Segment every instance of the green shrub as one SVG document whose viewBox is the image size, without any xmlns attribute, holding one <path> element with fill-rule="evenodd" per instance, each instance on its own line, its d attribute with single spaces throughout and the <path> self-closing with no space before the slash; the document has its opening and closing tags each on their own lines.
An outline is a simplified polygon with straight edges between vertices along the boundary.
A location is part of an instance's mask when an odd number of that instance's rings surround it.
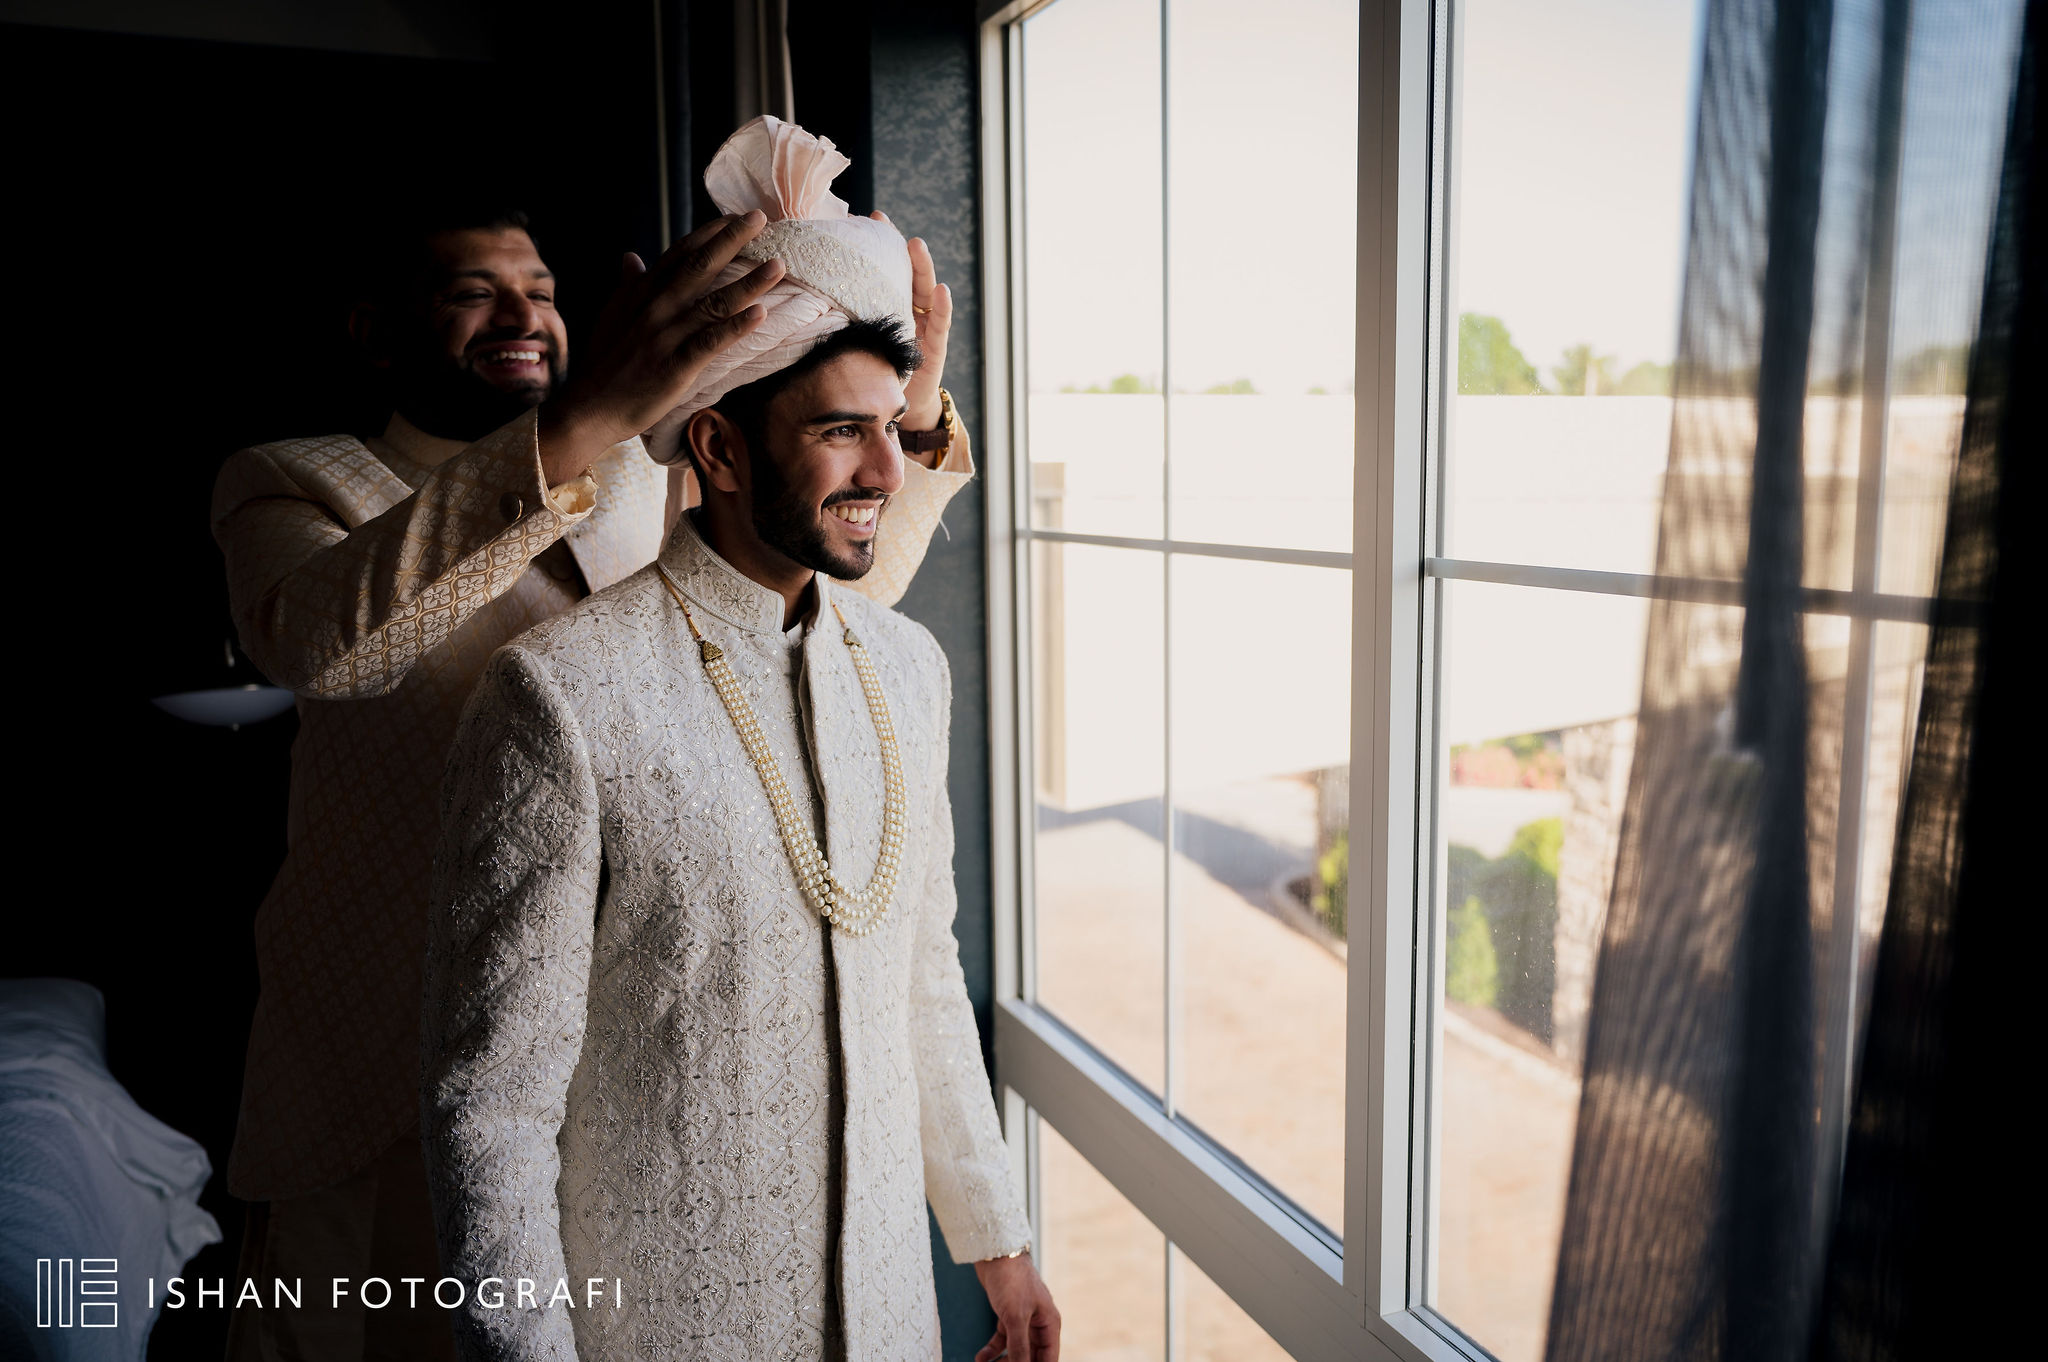
<svg viewBox="0 0 2048 1362">
<path fill-rule="evenodd" d="M 1554 989 L 1557 876 L 1563 837 L 1561 818 L 1537 819 L 1519 828 L 1500 857 L 1490 858 L 1471 846 L 1453 843 L 1446 850 L 1446 900 L 1453 905 L 1448 914 L 1445 967 L 1447 996 L 1459 1002 L 1493 1008 L 1530 1033 L 1547 1040 L 1552 1034 L 1551 1002 Z M 1313 911 L 1337 938 L 1346 936 L 1349 861 L 1347 836 L 1340 834 L 1318 860 L 1310 894 Z"/>
<path fill-rule="evenodd" d="M 1446 970 L 1446 993 L 1452 1000 L 1476 1006 L 1491 1007 L 1495 1005 L 1498 991 L 1498 960 L 1492 940 L 1491 928 L 1477 895 L 1469 895 L 1449 913 Z"/>
<path fill-rule="evenodd" d="M 1313 910 L 1332 934 L 1343 940 L 1346 935 L 1348 888 L 1348 834 L 1338 833 L 1329 849 L 1319 858 L 1311 902 Z"/>
<path fill-rule="evenodd" d="M 1506 325 L 1497 317 L 1465 312 L 1459 317 L 1458 350 L 1458 390 L 1461 394 L 1490 395 L 1530 395 L 1544 392 L 1535 368 L 1513 342 Z"/>
<path fill-rule="evenodd" d="M 1551 1007 L 1554 992 L 1557 877 L 1563 834 L 1561 818 L 1537 819 L 1518 828 L 1505 851 L 1494 859 L 1469 846 L 1454 844 L 1447 849 L 1446 902 L 1464 907 L 1474 899 L 1488 926 L 1489 950 L 1496 971 L 1491 1003 L 1504 1017 L 1539 1038 L 1550 1040 L 1553 1030 Z M 1447 973 L 1454 960 L 1447 957 Z"/>
</svg>

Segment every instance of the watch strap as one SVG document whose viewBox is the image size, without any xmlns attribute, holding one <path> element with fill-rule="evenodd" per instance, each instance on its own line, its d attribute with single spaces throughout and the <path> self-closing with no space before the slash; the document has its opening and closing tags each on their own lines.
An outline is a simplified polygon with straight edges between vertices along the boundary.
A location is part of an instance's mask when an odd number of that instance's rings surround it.
<svg viewBox="0 0 2048 1362">
<path fill-rule="evenodd" d="M 941 387 L 940 392 L 940 420 L 936 427 L 927 431 L 898 431 L 900 446 L 905 453 L 926 453 L 949 448 L 954 440 L 957 427 L 955 411 L 949 394 Z"/>
<path fill-rule="evenodd" d="M 949 429 L 943 424 L 930 431 L 899 431 L 900 446 L 905 453 L 925 453 L 949 447 L 952 441 Z"/>
</svg>

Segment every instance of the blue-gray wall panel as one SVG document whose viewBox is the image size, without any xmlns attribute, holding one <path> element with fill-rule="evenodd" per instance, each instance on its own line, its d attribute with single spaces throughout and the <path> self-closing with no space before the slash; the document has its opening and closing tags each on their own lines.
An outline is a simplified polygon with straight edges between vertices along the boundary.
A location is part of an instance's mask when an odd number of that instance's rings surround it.
<svg viewBox="0 0 2048 1362">
<path fill-rule="evenodd" d="M 944 381 L 979 450 L 984 448 L 976 113 L 975 33 L 971 5 L 954 5 L 876 21 L 871 45 L 871 101 L 875 202 L 908 234 L 925 238 L 956 304 Z M 987 1053 L 991 1032 L 992 970 L 986 594 L 983 485 L 977 479 L 955 499 L 919 575 L 899 608 L 931 629 L 948 656 L 953 678 L 950 791 L 954 813 L 959 910 L 956 925 L 964 971 Z M 994 1329 L 993 1317 L 971 1269 L 953 1266 L 934 1227 L 933 1240 L 946 1359 L 967 1362 Z"/>
</svg>

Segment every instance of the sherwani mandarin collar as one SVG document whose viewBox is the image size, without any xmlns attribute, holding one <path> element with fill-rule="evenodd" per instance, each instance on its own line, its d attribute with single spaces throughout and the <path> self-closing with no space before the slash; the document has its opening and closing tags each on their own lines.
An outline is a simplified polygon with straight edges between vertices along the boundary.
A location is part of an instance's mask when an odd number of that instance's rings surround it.
<svg viewBox="0 0 2048 1362">
<path fill-rule="evenodd" d="M 833 1355 L 890 1362 L 938 1355 L 927 1197 L 957 1262 L 1006 1256 L 1028 1244 L 953 937 L 952 812 L 946 793 L 950 685 L 943 652 L 922 627 L 858 594 L 820 580 L 819 626 L 805 631 L 797 668 L 782 628 L 783 598 L 722 561 L 684 517 L 657 559 L 726 663 L 784 780 L 814 791 L 827 857 L 855 885 L 869 882 L 880 851 L 885 791 L 879 739 L 837 611 L 865 647 L 893 717 L 907 814 L 897 895 L 875 932 L 855 938 L 822 922 L 797 881 L 758 773 L 669 588 L 649 569 L 501 648 L 479 683 L 449 760 L 426 976 L 424 1136 L 447 1273 L 464 1280 L 623 1278 L 624 1307 L 592 1311 L 466 1310 L 457 1331 L 502 1362 L 656 1354 L 683 1362 Z"/>
<path fill-rule="evenodd" d="M 783 618 L 785 601 L 781 593 L 744 575 L 708 546 L 695 526 L 695 513 L 683 514 L 659 556 L 659 564 L 687 599 L 710 615 L 749 633 L 781 638 L 789 625 Z M 830 578 L 820 572 L 813 575 L 817 594 L 813 621 L 821 627 L 826 624 L 832 607 Z"/>
<path fill-rule="evenodd" d="M 534 410 L 468 446 L 438 439 L 399 417 L 377 438 L 331 435 L 261 445 L 232 455 L 217 478 L 212 515 L 241 646 L 270 679 L 300 694 L 300 733 L 294 749 L 287 858 L 254 924 L 262 988 L 251 1036 L 228 1188 L 243 1199 L 291 1198 L 333 1185 L 367 1167 L 418 1122 L 418 1005 L 432 847 L 439 825 L 438 793 L 458 715 L 495 649 L 592 593 L 611 588 L 653 563 L 665 544 L 667 477 L 634 438 L 611 448 L 583 479 L 545 486 Z M 875 570 L 836 599 L 852 615 L 861 596 L 892 603 L 909 584 L 947 501 L 968 479 L 972 462 L 963 430 L 937 473 L 914 464 L 886 512 Z M 688 640 L 673 601 L 662 592 L 646 606 Z M 808 644 L 847 657 L 838 629 L 812 630 Z M 561 498 L 579 483 L 589 492 L 587 505 Z M 681 660 L 702 678 L 694 649 Z"/>
<path fill-rule="evenodd" d="M 823 852 L 856 884 L 865 884 L 878 856 L 882 833 L 880 740 L 833 607 L 831 578 L 820 572 L 814 576 L 817 597 L 810 627 L 803 634 L 797 695 L 804 768 L 784 774 L 809 776 L 823 809 Z M 782 594 L 745 576 L 708 546 L 697 529 L 692 514 L 683 515 L 660 557 L 660 565 L 695 608 L 712 618 L 698 620 L 709 636 L 718 634 L 713 619 L 743 631 L 746 643 L 723 638 L 731 662 L 735 652 L 752 657 L 757 686 L 780 671 L 787 642 Z"/>
</svg>

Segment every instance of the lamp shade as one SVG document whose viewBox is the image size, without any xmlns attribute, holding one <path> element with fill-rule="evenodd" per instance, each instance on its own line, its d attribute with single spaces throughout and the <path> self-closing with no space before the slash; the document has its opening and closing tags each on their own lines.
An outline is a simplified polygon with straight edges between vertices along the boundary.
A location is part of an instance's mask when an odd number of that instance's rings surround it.
<svg viewBox="0 0 2048 1362">
<path fill-rule="evenodd" d="M 293 706 L 295 698 L 291 691 L 271 685 L 248 684 L 243 686 L 185 691 L 154 697 L 152 703 L 165 712 L 179 719 L 203 725 L 236 728 L 274 718 Z"/>
</svg>

